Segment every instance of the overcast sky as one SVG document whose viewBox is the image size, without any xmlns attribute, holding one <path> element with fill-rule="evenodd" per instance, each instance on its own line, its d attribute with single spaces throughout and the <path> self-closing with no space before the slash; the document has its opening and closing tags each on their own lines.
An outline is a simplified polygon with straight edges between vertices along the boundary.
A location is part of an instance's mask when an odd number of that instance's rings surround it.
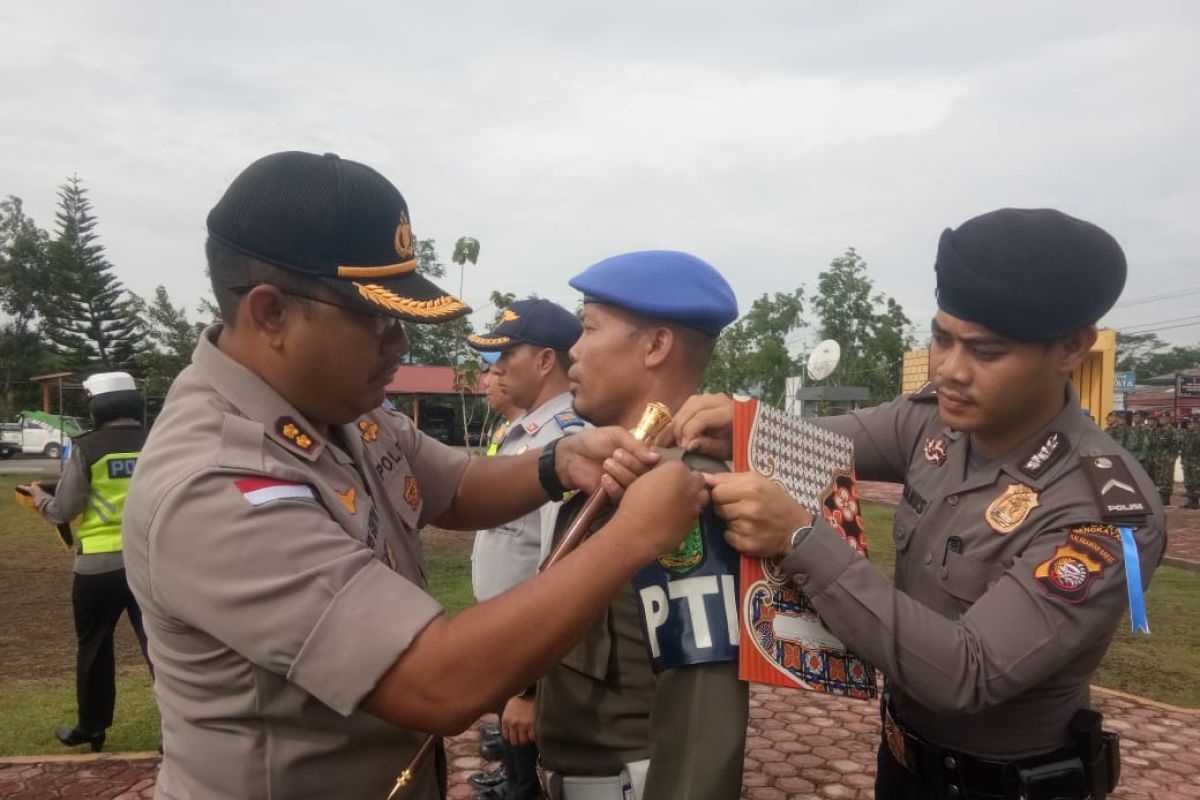
<svg viewBox="0 0 1200 800">
<path fill-rule="evenodd" d="M 16 194 L 42 227 L 52 227 L 56 187 L 77 172 L 90 191 L 103 243 L 126 286 L 146 296 L 160 283 L 191 310 L 205 290 L 202 248 L 205 216 L 230 180 L 254 158 L 280 149 L 332 151 L 375 167 L 394 181 L 409 202 L 416 236 L 436 239 L 446 261 L 457 237 L 471 234 L 482 242 L 481 262 L 465 275 L 465 299 L 482 309 L 492 289 L 541 294 L 573 308 L 577 298 L 565 281 L 590 263 L 617 252 L 647 248 L 684 249 L 709 260 L 731 280 L 743 310 L 761 293 L 811 285 L 828 262 L 852 245 L 866 258 L 878 288 L 898 298 L 923 335 L 933 308 L 933 258 L 940 230 L 998 206 L 1056 207 L 1104 226 L 1123 244 L 1131 266 L 1123 303 L 1107 320 L 1119 328 L 1200 315 L 1200 118 L 1200 3 L 1048 2 L 682 2 L 578 4 L 561 2 L 128 2 L 12 0 L 0 8 L 0 195 Z M 1200 325 L 1161 331 L 1165 339 L 1200 341 Z"/>
</svg>

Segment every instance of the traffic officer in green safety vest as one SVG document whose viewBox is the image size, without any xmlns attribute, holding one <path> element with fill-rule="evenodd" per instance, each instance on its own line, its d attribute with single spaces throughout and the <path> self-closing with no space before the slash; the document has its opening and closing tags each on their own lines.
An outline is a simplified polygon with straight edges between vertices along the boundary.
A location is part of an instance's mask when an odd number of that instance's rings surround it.
<svg viewBox="0 0 1200 800">
<path fill-rule="evenodd" d="M 94 752 L 102 750 L 106 729 L 112 724 L 115 701 L 114 631 L 121 614 L 126 612 L 145 656 L 147 647 L 141 612 L 127 584 L 122 553 L 121 525 L 128 484 L 148 432 L 142 424 L 143 402 L 131 376 L 123 372 L 95 374 L 83 382 L 96 430 L 72 439 L 72 453 L 52 494 L 36 483 L 26 487 L 43 517 L 53 524 L 67 523 L 82 514 L 82 520 L 77 530 L 72 597 L 77 644 L 77 684 L 78 722 L 73 728 L 57 727 L 55 735 L 66 746 L 89 744 Z"/>
</svg>

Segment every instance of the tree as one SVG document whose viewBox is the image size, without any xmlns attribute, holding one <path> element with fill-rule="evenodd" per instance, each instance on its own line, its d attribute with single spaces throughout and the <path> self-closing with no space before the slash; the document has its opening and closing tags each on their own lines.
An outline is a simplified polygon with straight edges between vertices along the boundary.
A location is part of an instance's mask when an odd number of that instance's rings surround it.
<svg viewBox="0 0 1200 800">
<path fill-rule="evenodd" d="M 120 369 L 130 364 L 138 350 L 141 336 L 140 325 L 134 307 L 116 276 L 95 231 L 97 223 L 85 190 L 75 175 L 60 187 L 56 235 L 48 246 L 49 302 L 44 306 L 43 334 L 63 367 L 76 370 L 85 368 Z"/>
<path fill-rule="evenodd" d="M 1135 371 L 1138 381 L 1200 367 L 1200 346 L 1169 346 L 1155 333 L 1128 333 L 1117 331 L 1117 371 Z"/>
<path fill-rule="evenodd" d="M 455 367 L 461 358 L 467 338 L 473 331 L 470 321 L 464 316 L 450 322 L 438 324 L 411 324 L 406 326 L 410 347 L 407 363 Z M 431 279 L 440 279 L 446 276 L 446 267 L 439 257 L 434 240 L 416 240 L 415 251 L 418 262 L 417 273 Z"/>
<path fill-rule="evenodd" d="M 498 325 L 502 320 L 504 311 L 511 307 L 516 298 L 515 292 L 502 292 L 498 290 L 492 290 L 489 296 L 490 303 L 495 308 L 494 325 Z"/>
<path fill-rule="evenodd" d="M 765 294 L 753 302 L 749 312 L 722 333 L 703 380 L 704 390 L 755 394 L 770 404 L 779 405 L 783 403 L 787 378 L 797 373 L 799 366 L 789 351 L 787 343 L 787 334 L 806 325 L 803 319 L 803 288 L 798 288 L 790 293 L 777 293 L 772 297 Z"/>
<path fill-rule="evenodd" d="M 828 269 L 820 274 L 813 305 L 820 318 L 819 334 L 822 339 L 834 339 L 841 346 L 842 358 L 832 378 L 845 385 L 867 386 L 875 403 L 890 399 L 900 392 L 903 356 L 911 343 L 910 322 L 895 299 L 873 292 L 873 281 L 867 276 L 867 263 L 851 246 L 843 255 L 833 260 Z"/>
<path fill-rule="evenodd" d="M 139 317 L 145 321 L 146 345 L 134 358 L 134 371 L 143 381 L 147 400 L 163 398 L 171 383 L 189 363 L 199 336 L 205 327 L 203 323 L 190 323 L 184 309 L 173 307 L 165 287 L 157 286 L 153 300 L 149 304 L 134 295 L 133 305 Z"/>
<path fill-rule="evenodd" d="M 21 198 L 10 196 L 0 203 L 0 310 L 11 319 L 0 327 L 0 418 L 10 419 L 16 412 L 37 403 L 38 389 L 29 379 L 47 369 L 50 355 L 35 327 L 39 311 L 45 300 L 48 283 L 47 252 L 48 235 L 24 214 Z"/>
</svg>

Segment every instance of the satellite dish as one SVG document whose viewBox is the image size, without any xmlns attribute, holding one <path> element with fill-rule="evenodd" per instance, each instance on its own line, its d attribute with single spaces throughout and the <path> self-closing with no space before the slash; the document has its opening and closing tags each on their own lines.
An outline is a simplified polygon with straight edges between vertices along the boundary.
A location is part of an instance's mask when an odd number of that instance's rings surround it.
<svg viewBox="0 0 1200 800">
<path fill-rule="evenodd" d="M 825 379 L 834 371 L 838 364 L 840 357 L 840 347 L 835 340 L 828 339 L 819 343 L 810 354 L 807 363 L 807 373 L 810 380 L 819 381 Z"/>
</svg>

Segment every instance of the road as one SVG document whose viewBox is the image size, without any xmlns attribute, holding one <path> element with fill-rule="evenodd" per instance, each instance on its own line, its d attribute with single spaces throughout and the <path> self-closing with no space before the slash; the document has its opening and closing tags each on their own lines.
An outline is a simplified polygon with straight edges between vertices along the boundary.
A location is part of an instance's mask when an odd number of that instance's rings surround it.
<svg viewBox="0 0 1200 800">
<path fill-rule="evenodd" d="M 11 459 L 0 461 L 0 474 L 29 474 L 44 475 L 48 478 L 58 477 L 59 471 L 59 464 L 57 460 L 34 457 L 15 456 Z"/>
</svg>

